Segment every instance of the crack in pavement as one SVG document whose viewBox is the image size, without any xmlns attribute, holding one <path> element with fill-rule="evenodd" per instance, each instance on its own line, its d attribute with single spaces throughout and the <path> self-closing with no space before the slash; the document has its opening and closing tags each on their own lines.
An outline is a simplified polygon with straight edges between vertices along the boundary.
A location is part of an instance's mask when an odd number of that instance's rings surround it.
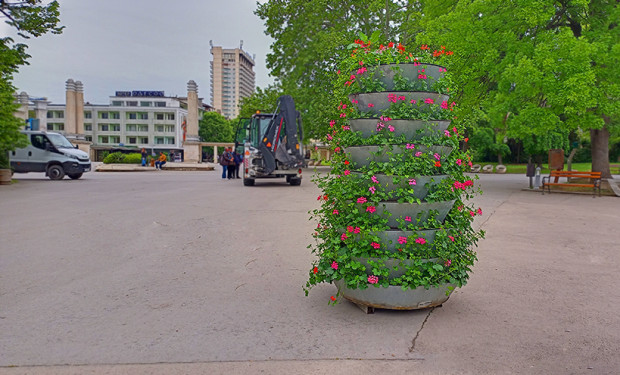
<svg viewBox="0 0 620 375">
<path fill-rule="evenodd" d="M 432 313 L 435 309 L 435 307 L 434 307 L 432 308 L 431 308 L 422 324 L 420 328 L 416 334 L 412 341 L 412 345 L 409 350 L 410 354 L 411 353 L 415 351 L 416 340 L 417 340 L 427 321 Z"/>
</svg>

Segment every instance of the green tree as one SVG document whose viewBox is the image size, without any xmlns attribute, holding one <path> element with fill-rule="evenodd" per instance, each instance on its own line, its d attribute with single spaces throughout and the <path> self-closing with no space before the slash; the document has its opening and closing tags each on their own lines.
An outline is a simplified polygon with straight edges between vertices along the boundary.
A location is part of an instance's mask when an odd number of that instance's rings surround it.
<svg viewBox="0 0 620 375">
<path fill-rule="evenodd" d="M 322 138 L 329 127 L 329 110 L 333 103 L 327 103 L 325 98 L 333 98 L 331 80 L 335 71 L 335 64 L 343 54 L 350 53 L 345 47 L 361 32 L 370 35 L 376 30 L 380 30 L 385 41 L 402 33 L 400 27 L 405 21 L 410 25 L 419 14 L 419 2 L 400 0 L 342 0 L 338 1 L 318 0 L 292 0 L 276 1 L 272 0 L 259 5 L 255 13 L 265 22 L 267 34 L 275 40 L 271 52 L 267 57 L 267 65 L 272 75 L 280 81 L 283 93 L 292 96 L 295 101 L 297 110 L 301 113 L 307 138 Z M 400 38 L 410 37 L 405 35 Z"/>
<path fill-rule="evenodd" d="M 227 120 L 222 114 L 211 111 L 209 112 L 205 112 L 199 122 L 199 135 L 201 139 L 207 142 L 232 142 L 234 139 L 233 120 Z"/>
<path fill-rule="evenodd" d="M 14 75 L 18 70 L 20 66 L 27 64 L 27 60 L 30 56 L 26 52 L 27 45 L 21 43 L 17 43 L 10 37 L 0 38 L 0 167 L 7 167 L 8 159 L 7 152 L 24 145 L 25 139 L 18 130 L 25 124 L 13 115 L 19 106 L 15 102 L 14 94 L 16 90 L 12 83 Z M 40 0 L 19 1 L 15 0 L 0 0 L 0 12 L 6 19 L 6 23 L 17 30 L 18 34 L 24 38 L 37 37 L 49 32 L 56 34 L 61 33 L 63 28 L 58 26 L 59 20 L 58 2 L 53 1 L 46 5 Z"/>
<path fill-rule="evenodd" d="M 620 62 L 620 11 L 618 1 L 604 0 L 517 0 L 513 1 L 490 0 L 426 2 L 428 10 L 423 13 L 436 15 L 420 19 L 423 32 L 416 40 L 420 43 L 446 44 L 455 53 L 450 69 L 455 78 L 458 90 L 455 98 L 460 105 L 458 114 L 462 121 L 477 117 L 476 112 L 482 112 L 487 116 L 492 128 L 502 129 L 508 137 L 522 140 L 531 146 L 532 140 L 545 141 L 550 148 L 562 148 L 567 144 L 569 132 L 580 130 L 589 131 L 591 136 L 593 171 L 602 171 L 604 177 L 610 177 L 608 148 L 610 132 L 620 125 L 620 74 L 616 73 Z"/>
<path fill-rule="evenodd" d="M 283 93 L 279 85 L 269 85 L 266 89 L 257 88 L 255 93 L 248 97 L 241 98 L 239 118 L 249 118 L 258 111 L 265 113 L 271 113 L 276 110 L 277 100 Z"/>
</svg>

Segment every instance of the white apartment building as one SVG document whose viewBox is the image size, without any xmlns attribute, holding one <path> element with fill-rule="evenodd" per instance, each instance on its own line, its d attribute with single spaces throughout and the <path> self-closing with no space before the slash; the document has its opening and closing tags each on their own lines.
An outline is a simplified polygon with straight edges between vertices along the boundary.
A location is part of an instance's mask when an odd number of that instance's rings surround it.
<svg viewBox="0 0 620 375">
<path fill-rule="evenodd" d="M 231 49 L 224 49 L 219 46 L 215 46 L 210 42 L 213 59 L 210 64 L 211 72 L 210 78 L 211 86 L 211 105 L 229 119 L 236 118 L 239 114 L 239 104 L 241 98 L 250 96 L 254 93 L 255 85 L 255 75 L 253 68 L 255 65 L 255 60 L 246 52 L 242 50 L 242 43 L 239 48 Z"/>
</svg>

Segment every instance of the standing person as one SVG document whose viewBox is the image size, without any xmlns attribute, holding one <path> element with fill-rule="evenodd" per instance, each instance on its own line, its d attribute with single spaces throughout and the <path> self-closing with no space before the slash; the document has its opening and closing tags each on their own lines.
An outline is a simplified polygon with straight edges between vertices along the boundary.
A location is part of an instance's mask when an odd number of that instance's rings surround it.
<svg viewBox="0 0 620 375">
<path fill-rule="evenodd" d="M 147 160 L 147 156 L 148 156 L 146 151 L 145 148 L 142 148 L 141 153 L 141 164 L 143 167 L 146 166 Z"/>
<path fill-rule="evenodd" d="M 235 175 L 236 165 L 234 157 L 234 153 L 232 150 L 232 148 L 228 148 L 229 161 L 228 166 L 228 179 L 234 179 Z"/>
<path fill-rule="evenodd" d="M 167 159 L 166 155 L 162 152 L 160 152 L 160 155 L 158 159 L 155 163 L 155 168 L 161 170 L 161 166 L 162 168 L 166 163 L 166 159 Z"/>
<path fill-rule="evenodd" d="M 238 153 L 235 151 L 233 151 L 233 156 L 235 163 L 235 174 L 232 178 L 236 177 L 237 179 L 241 178 L 239 176 L 239 170 L 241 169 L 242 163 L 242 155 Z"/>
<path fill-rule="evenodd" d="M 223 153 L 222 154 L 219 159 L 219 163 L 222 167 L 223 168 L 222 173 L 222 179 L 226 179 L 227 177 L 227 173 L 230 157 L 228 153 L 228 148 L 225 148 Z"/>
<path fill-rule="evenodd" d="M 175 161 L 175 157 L 174 150 L 171 150 L 169 153 L 170 161 L 173 162 Z"/>
</svg>

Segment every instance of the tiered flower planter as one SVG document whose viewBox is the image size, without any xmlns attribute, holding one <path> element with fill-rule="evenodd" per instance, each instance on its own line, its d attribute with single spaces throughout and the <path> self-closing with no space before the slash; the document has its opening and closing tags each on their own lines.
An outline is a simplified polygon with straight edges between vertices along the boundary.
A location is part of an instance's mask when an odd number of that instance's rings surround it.
<svg viewBox="0 0 620 375">
<path fill-rule="evenodd" d="M 334 283 L 339 295 L 369 312 L 375 308 L 409 310 L 438 306 L 446 301 L 454 288 L 465 284 L 476 254 L 469 249 L 482 235 L 471 230 L 471 220 L 478 213 L 464 203 L 461 195 L 474 184 L 463 175 L 468 160 L 467 155 L 459 150 L 459 132 L 451 125 L 452 107 L 440 81 L 446 69 L 440 65 L 420 64 L 412 58 L 410 64 L 388 64 L 367 66 L 362 60 L 354 72 L 342 76 L 338 83 L 357 90 L 344 89 L 348 100 L 340 99 L 338 120 L 331 120 L 327 141 L 332 144 L 335 154 L 332 172 L 326 177 L 317 177 L 316 182 L 325 192 L 318 198 L 322 207 L 313 212 L 319 223 L 314 234 L 319 244 L 312 250 L 320 257 L 312 269 L 306 291 L 319 282 Z M 403 58 L 404 47 L 381 47 L 375 55 L 365 43 L 359 43 L 368 55 L 380 57 L 385 53 L 392 53 L 395 58 Z M 372 88 L 378 92 L 368 92 Z"/>
</svg>

